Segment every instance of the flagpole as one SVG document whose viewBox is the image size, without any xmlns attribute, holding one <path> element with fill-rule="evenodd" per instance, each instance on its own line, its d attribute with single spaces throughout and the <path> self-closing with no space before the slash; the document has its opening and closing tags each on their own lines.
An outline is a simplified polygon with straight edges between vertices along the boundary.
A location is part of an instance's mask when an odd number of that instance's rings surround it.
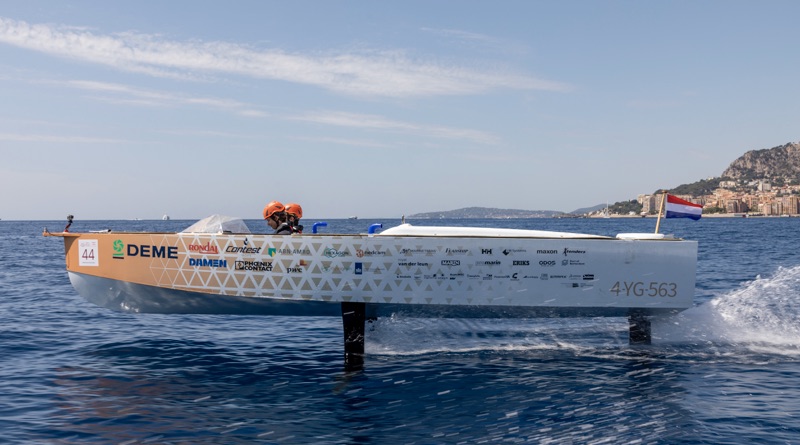
<svg viewBox="0 0 800 445">
<path fill-rule="evenodd" d="M 659 211 L 658 216 L 655 232 L 657 235 L 659 232 L 660 222 L 666 199 L 667 191 L 663 191 L 661 202 L 659 207 Z"/>
</svg>

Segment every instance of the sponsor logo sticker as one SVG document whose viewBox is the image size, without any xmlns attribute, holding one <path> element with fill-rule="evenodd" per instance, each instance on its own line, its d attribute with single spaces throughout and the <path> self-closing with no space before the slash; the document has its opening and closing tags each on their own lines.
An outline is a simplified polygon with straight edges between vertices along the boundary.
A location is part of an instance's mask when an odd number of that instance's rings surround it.
<svg viewBox="0 0 800 445">
<path fill-rule="evenodd" d="M 351 254 L 345 250 L 339 250 L 332 248 L 325 248 L 323 252 L 323 256 L 330 258 L 343 257 L 350 256 Z"/>
<path fill-rule="evenodd" d="M 227 265 L 227 260 L 222 259 L 201 259 L 189 258 L 189 266 L 198 267 L 226 268 L 227 268 L 228 264 Z"/>
<path fill-rule="evenodd" d="M 272 262 L 256 261 L 240 261 L 236 260 L 235 263 L 235 270 L 256 271 L 264 272 L 268 272 L 272 271 L 273 267 Z"/>
<path fill-rule="evenodd" d="M 428 255 L 432 255 L 437 253 L 437 249 L 425 248 L 416 248 L 412 249 L 404 248 L 400 250 L 400 254 L 409 255 L 415 255 L 419 254 Z"/>
<path fill-rule="evenodd" d="M 259 254 L 261 251 L 261 247 L 249 247 L 249 239 L 245 238 L 242 246 L 228 246 L 225 250 L 226 253 L 233 253 L 254 254 Z"/>
<path fill-rule="evenodd" d="M 564 256 L 567 256 L 571 254 L 584 254 L 587 252 L 584 250 L 574 249 L 564 248 L 563 253 Z"/>
<path fill-rule="evenodd" d="M 122 240 L 118 239 L 113 242 L 113 251 L 112 258 L 117 259 L 124 259 L 124 243 Z"/>
<path fill-rule="evenodd" d="M 211 245 L 210 241 L 205 244 L 189 244 L 188 249 L 191 253 L 210 254 L 219 254 L 219 248 L 215 245 Z"/>
<path fill-rule="evenodd" d="M 487 261 L 476 261 L 475 265 L 478 266 L 498 266 L 502 264 L 501 261 L 497 260 L 491 260 Z"/>
<path fill-rule="evenodd" d="M 365 256 L 385 256 L 387 255 L 387 251 L 383 251 L 371 249 L 357 249 L 356 252 L 356 256 L 360 258 L 361 258 Z"/>
<path fill-rule="evenodd" d="M 127 257 L 136 257 L 136 256 L 148 258 L 157 258 L 178 259 L 178 248 L 175 246 L 164 246 L 146 245 L 128 244 L 126 250 Z"/>
</svg>

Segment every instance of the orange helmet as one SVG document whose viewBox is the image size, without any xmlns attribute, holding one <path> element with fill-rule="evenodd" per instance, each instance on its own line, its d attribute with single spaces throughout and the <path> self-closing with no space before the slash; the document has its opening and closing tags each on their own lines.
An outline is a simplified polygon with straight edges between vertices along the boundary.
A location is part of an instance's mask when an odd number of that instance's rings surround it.
<svg viewBox="0 0 800 445">
<path fill-rule="evenodd" d="M 271 201 L 264 207 L 263 212 L 263 216 L 265 220 L 269 218 L 276 213 L 285 211 L 285 208 L 283 204 L 277 201 Z"/>
<path fill-rule="evenodd" d="M 296 217 L 297 219 L 301 219 L 303 215 L 302 211 L 302 207 L 299 204 L 295 203 L 290 203 L 285 206 L 285 212 Z"/>
</svg>

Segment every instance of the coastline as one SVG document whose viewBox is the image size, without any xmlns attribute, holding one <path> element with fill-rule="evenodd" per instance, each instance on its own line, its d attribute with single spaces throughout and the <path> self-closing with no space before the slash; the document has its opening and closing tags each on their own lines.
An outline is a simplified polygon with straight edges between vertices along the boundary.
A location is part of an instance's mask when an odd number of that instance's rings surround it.
<svg viewBox="0 0 800 445">
<path fill-rule="evenodd" d="M 750 214 L 740 214 L 719 213 L 715 214 L 703 214 L 701 218 L 798 218 L 800 215 L 772 215 Z M 647 215 L 643 216 L 639 215 L 617 215 L 613 214 L 608 217 L 613 218 L 657 218 L 658 215 Z M 588 216 L 589 219 L 606 219 L 602 216 Z"/>
</svg>

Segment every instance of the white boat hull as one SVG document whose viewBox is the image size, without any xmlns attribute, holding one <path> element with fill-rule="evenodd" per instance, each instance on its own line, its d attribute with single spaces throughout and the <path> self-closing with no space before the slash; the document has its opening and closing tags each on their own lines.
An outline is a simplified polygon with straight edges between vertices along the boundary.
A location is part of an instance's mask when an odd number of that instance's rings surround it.
<svg viewBox="0 0 800 445">
<path fill-rule="evenodd" d="M 133 233 L 56 234 L 65 238 L 67 266 L 72 284 L 85 299 L 112 310 L 147 313 L 197 313 L 341 316 L 340 303 L 364 303 L 369 317 L 401 312 L 416 316 L 460 317 L 619 316 L 635 311 L 645 314 L 681 311 L 693 306 L 697 245 L 694 241 L 617 239 L 598 237 L 519 237 L 507 234 L 481 236 L 455 235 L 393 234 L 375 235 L 313 235 L 291 236 L 183 233 L 171 234 Z"/>
</svg>

